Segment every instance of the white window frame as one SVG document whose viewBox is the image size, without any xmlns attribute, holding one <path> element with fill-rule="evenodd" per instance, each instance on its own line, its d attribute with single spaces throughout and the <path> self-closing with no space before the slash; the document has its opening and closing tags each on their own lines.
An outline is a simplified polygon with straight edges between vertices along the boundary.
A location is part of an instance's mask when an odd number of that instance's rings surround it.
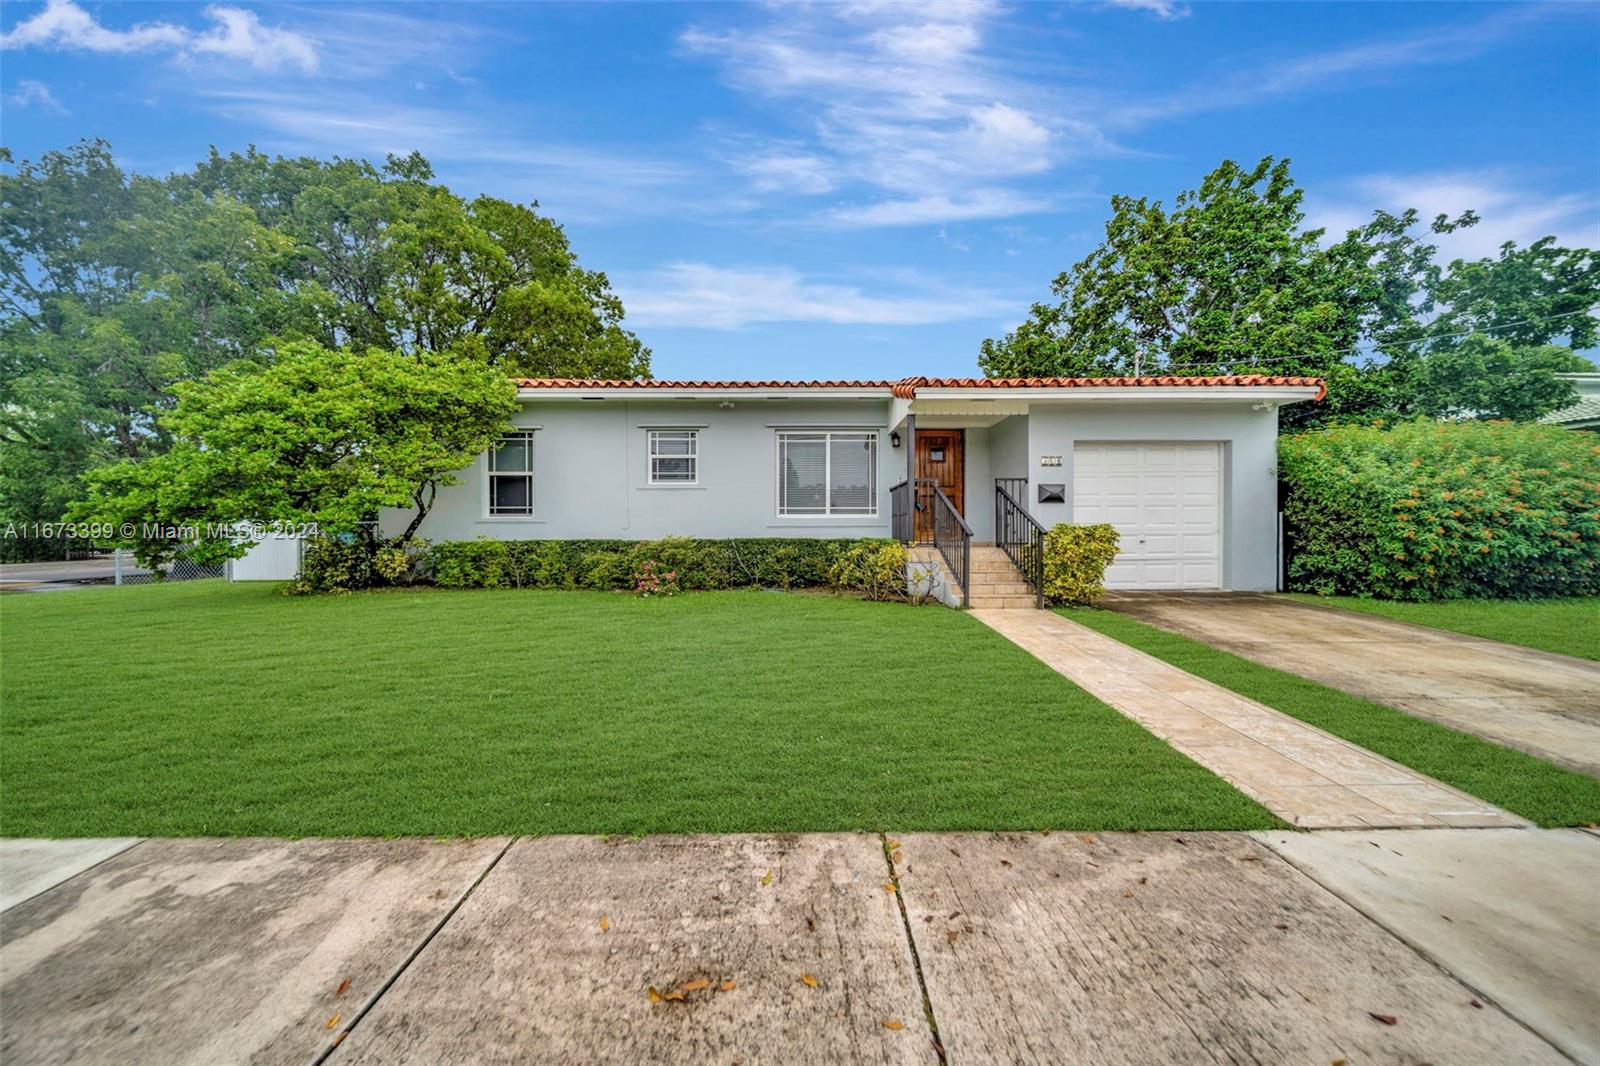
<svg viewBox="0 0 1600 1066">
<path fill-rule="evenodd" d="M 653 487 L 691 487 L 699 485 L 699 430 L 695 428 L 661 428 L 646 430 L 647 439 L 646 460 L 647 484 Z M 690 461 L 691 477 L 686 480 L 673 478 L 661 479 L 657 477 L 656 460 L 661 459 L 685 459 Z M 687 455 L 665 455 L 656 453 L 657 444 L 663 435 L 688 438 L 690 449 Z"/>
<path fill-rule="evenodd" d="M 534 443 L 535 431 L 527 429 L 518 429 L 500 435 L 493 446 L 483 454 L 483 513 L 486 518 L 505 521 L 530 520 L 534 518 L 536 507 L 536 477 L 534 467 Z M 493 483 L 498 476 L 519 476 L 528 478 L 528 507 L 526 511 L 495 511 Z M 495 470 L 493 466 L 493 453 L 503 444 L 510 439 L 520 439 L 526 443 L 527 467 L 522 471 Z"/>
<path fill-rule="evenodd" d="M 776 432 L 774 454 L 775 468 L 775 504 L 777 517 L 790 520 L 860 520 L 875 519 L 879 513 L 878 431 L 871 429 L 809 429 L 797 427 Z M 819 511 L 787 511 L 784 505 L 783 476 L 784 440 L 789 437 L 824 438 L 823 510 Z M 833 443 L 835 438 L 853 438 L 871 443 L 871 462 L 869 472 L 869 490 L 870 507 L 866 510 L 835 511 L 833 507 L 832 462 Z"/>
</svg>

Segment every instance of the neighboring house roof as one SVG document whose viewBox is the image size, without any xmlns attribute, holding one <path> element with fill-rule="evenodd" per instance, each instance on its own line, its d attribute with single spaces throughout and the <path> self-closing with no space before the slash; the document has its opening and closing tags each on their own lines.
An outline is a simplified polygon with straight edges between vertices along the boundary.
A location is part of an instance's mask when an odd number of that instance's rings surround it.
<svg viewBox="0 0 1600 1066">
<path fill-rule="evenodd" d="M 1579 395 L 1578 403 L 1548 413 L 1540 418 L 1540 422 L 1560 425 L 1576 429 L 1600 429 L 1600 374 L 1560 374 L 1559 377 L 1573 382 Z"/>
<path fill-rule="evenodd" d="M 518 387 L 527 390 L 563 389 L 608 390 L 622 389 L 688 391 L 735 390 L 844 390 L 858 392 L 884 392 L 903 399 L 912 399 L 920 389 L 1071 389 L 1105 387 L 1256 387 L 1260 386 L 1317 387 L 1319 400 L 1325 394 L 1325 384 L 1321 378 L 1263 375 L 1187 376 L 1167 375 L 1136 377 L 1049 377 L 1004 379 L 907 377 L 894 382 L 878 380 L 768 381 L 698 381 L 549 378 L 515 378 Z"/>
</svg>

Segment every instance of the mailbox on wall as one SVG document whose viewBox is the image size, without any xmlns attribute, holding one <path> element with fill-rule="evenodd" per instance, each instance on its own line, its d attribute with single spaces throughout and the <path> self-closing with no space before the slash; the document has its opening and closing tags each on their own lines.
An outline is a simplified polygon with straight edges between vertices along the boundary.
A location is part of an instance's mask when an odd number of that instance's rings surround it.
<svg viewBox="0 0 1600 1066">
<path fill-rule="evenodd" d="M 1039 483 L 1038 488 L 1038 503 L 1065 503 L 1065 483 Z"/>
</svg>

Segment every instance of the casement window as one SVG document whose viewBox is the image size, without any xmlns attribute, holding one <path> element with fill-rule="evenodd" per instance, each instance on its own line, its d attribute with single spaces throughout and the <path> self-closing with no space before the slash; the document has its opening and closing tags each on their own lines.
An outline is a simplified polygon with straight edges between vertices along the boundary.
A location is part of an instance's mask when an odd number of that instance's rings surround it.
<svg viewBox="0 0 1600 1066">
<path fill-rule="evenodd" d="M 796 431 L 779 433 L 777 442 L 778 514 L 782 516 L 875 516 L 877 512 L 877 433 L 871 432 Z"/>
<path fill-rule="evenodd" d="M 648 482 L 652 485 L 695 485 L 698 481 L 698 430 L 648 430 Z"/>
<path fill-rule="evenodd" d="M 531 516 L 534 512 L 533 479 L 533 433 L 525 431 L 505 434 L 489 452 L 487 458 L 488 498 L 488 514 L 492 516 Z"/>
</svg>

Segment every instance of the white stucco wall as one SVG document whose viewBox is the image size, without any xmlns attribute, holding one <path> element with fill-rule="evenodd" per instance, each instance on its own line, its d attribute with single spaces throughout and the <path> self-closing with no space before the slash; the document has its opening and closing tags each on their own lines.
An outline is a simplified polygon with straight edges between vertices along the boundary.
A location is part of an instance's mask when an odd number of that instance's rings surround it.
<svg viewBox="0 0 1600 1066">
<path fill-rule="evenodd" d="M 1277 540 L 1276 409 L 1257 409 L 1249 400 L 1219 402 L 1142 404 L 1130 402 L 1035 407 L 1028 416 L 1027 472 L 1030 510 L 1045 528 L 1059 522 L 1072 522 L 1072 453 L 1075 442 L 1137 442 L 1190 441 L 1220 442 L 1223 446 L 1223 588 L 1268 592 L 1277 586 Z M 1065 483 L 1065 503 L 1037 503 L 1038 483 Z M 1045 456 L 1061 456 L 1061 467 L 1043 467 L 1039 461 Z"/>
<path fill-rule="evenodd" d="M 889 487 L 904 478 L 905 450 L 890 447 L 887 401 L 735 400 L 732 407 L 696 400 L 564 400 L 527 403 L 514 419 L 514 428 L 534 429 L 534 516 L 487 516 L 486 511 L 486 465 L 483 458 L 460 474 L 460 484 L 443 488 L 418 534 L 428 540 L 617 538 L 652 539 L 673 535 L 708 537 L 861 537 L 890 535 Z M 878 514 L 874 517 L 780 517 L 777 513 L 777 433 L 779 428 L 869 430 L 878 433 Z M 652 486 L 647 483 L 647 431 L 652 428 L 694 428 L 699 430 L 699 483 L 694 486 Z M 396 535 L 410 521 L 412 510 L 385 510 L 380 518 L 384 535 Z"/>
</svg>

